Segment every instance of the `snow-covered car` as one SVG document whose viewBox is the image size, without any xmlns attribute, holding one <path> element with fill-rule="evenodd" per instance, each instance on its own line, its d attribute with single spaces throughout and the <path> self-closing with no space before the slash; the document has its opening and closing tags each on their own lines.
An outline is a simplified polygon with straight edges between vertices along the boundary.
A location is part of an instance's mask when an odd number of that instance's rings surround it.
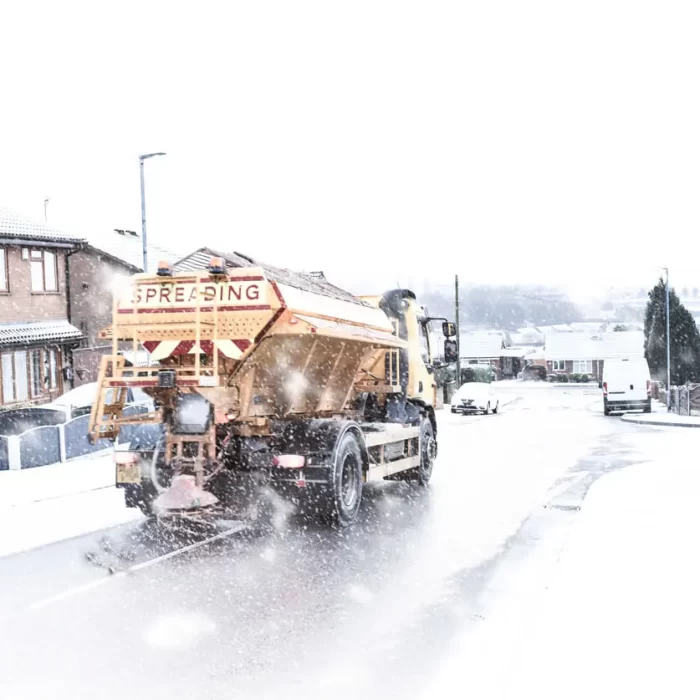
<svg viewBox="0 0 700 700">
<path fill-rule="evenodd" d="M 469 382 L 462 385 L 453 397 L 451 404 L 451 412 L 464 414 L 471 413 L 498 413 L 499 403 L 498 397 L 491 384 L 482 382 Z"/>
<path fill-rule="evenodd" d="M 46 408 L 63 411 L 67 421 L 80 416 L 89 414 L 97 394 L 98 384 L 95 382 L 82 385 L 65 393 L 52 402 L 43 405 L 42 408 Z M 143 406 L 149 411 L 154 410 L 153 399 L 138 387 L 127 389 L 127 406 Z M 106 403 L 111 401 L 109 394 Z"/>
</svg>

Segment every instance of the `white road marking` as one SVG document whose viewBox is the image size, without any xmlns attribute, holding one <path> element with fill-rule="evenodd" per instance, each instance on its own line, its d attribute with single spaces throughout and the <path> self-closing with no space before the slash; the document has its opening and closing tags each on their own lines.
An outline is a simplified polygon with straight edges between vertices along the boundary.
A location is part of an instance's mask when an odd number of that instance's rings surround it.
<svg viewBox="0 0 700 700">
<path fill-rule="evenodd" d="M 27 607 L 28 610 L 38 610 L 88 591 L 92 590 L 118 578 L 124 577 L 128 575 L 210 543 L 224 538 L 241 531 L 247 527 L 243 522 L 234 527 L 201 541 L 141 563 L 117 572 L 112 575 L 89 582 L 50 597 L 34 602 Z"/>
</svg>

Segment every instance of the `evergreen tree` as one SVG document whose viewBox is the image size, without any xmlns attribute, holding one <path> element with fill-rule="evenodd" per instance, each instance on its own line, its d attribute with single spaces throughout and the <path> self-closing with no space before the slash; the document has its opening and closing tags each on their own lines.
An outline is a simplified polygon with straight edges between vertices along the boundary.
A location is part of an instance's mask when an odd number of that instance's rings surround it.
<svg viewBox="0 0 700 700">
<path fill-rule="evenodd" d="M 677 385 L 700 380 L 700 333 L 692 316 L 680 301 L 675 291 L 671 289 L 669 302 L 670 310 L 671 362 L 671 384 Z M 666 378 L 666 309 L 665 282 L 661 279 L 649 293 L 644 324 L 645 353 L 652 375 L 662 380 Z"/>
</svg>

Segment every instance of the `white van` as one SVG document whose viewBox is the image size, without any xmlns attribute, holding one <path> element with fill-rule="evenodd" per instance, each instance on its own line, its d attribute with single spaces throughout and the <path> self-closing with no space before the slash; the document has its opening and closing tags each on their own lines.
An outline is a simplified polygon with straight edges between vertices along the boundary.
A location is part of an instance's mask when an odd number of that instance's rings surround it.
<svg viewBox="0 0 700 700">
<path fill-rule="evenodd" d="M 650 373 L 647 361 L 643 359 L 604 360 L 603 381 L 604 412 L 606 416 L 615 411 L 642 410 L 646 413 L 651 412 L 651 386 Z"/>
</svg>

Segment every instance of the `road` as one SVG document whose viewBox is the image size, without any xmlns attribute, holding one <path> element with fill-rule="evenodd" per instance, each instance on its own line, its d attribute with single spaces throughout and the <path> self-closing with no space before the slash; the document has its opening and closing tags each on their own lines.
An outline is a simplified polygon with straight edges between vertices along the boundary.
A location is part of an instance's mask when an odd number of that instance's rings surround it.
<svg viewBox="0 0 700 700">
<path fill-rule="evenodd" d="M 118 551 L 126 547 L 136 562 L 148 561 L 177 545 L 156 546 L 141 525 L 74 539 L 0 560 L 0 696 L 4 698 L 226 698 L 463 697 L 467 690 L 477 697 L 497 697 L 509 665 L 524 643 L 537 598 L 547 583 L 589 486 L 601 475 L 661 455 L 672 434 L 603 417 L 598 389 L 514 384 L 519 397 L 495 416 L 455 416 L 443 411 L 439 421 L 440 452 L 430 490 L 394 483 L 367 492 L 359 524 L 341 533 L 279 514 L 278 530 L 264 535 L 239 534 L 126 575 L 111 576 L 84 558 L 105 535 Z"/>
</svg>

